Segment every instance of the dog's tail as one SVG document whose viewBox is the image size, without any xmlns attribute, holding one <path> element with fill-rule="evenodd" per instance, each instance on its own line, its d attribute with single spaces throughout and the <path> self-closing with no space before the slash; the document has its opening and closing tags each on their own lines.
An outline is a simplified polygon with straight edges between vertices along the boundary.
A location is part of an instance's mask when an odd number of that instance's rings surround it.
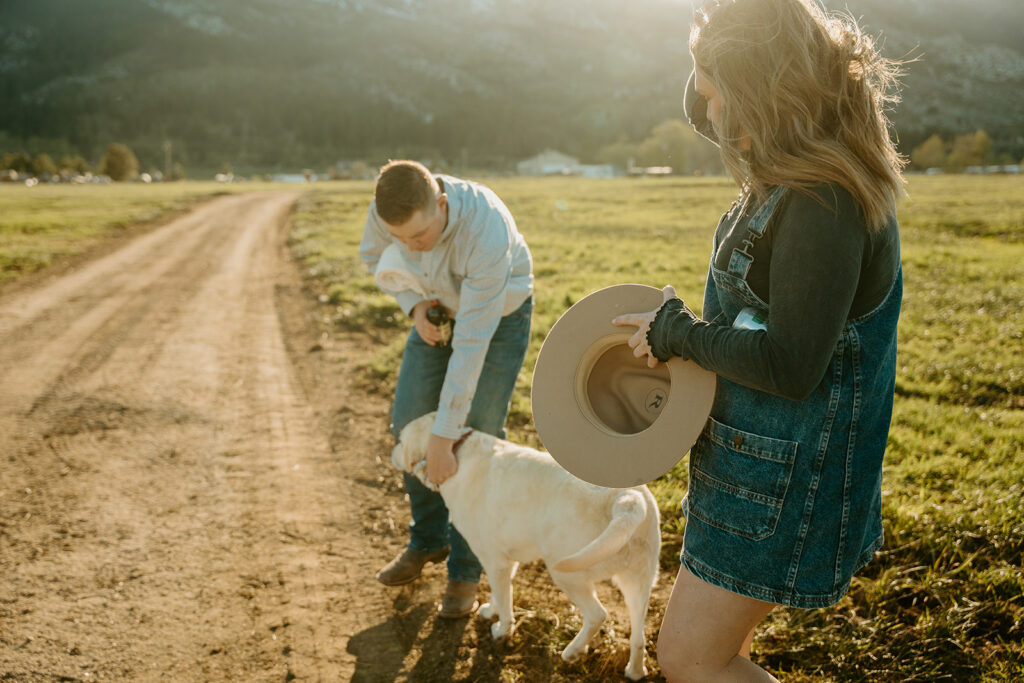
<svg viewBox="0 0 1024 683">
<path fill-rule="evenodd" d="M 550 569 L 565 572 L 580 571 L 612 556 L 628 541 L 634 532 L 643 522 L 648 514 L 646 501 L 640 492 L 626 488 L 618 495 L 612 507 L 612 518 L 609 524 L 597 538 L 576 553 L 555 563 Z"/>
</svg>

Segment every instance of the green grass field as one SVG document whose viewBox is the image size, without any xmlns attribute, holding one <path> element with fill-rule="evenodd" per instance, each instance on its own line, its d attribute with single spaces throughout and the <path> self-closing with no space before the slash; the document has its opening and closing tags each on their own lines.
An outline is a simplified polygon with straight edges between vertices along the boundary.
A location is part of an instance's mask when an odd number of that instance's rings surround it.
<svg viewBox="0 0 1024 683">
<path fill-rule="evenodd" d="M 754 659 L 787 681 L 1024 681 L 1024 311 L 1024 176 L 916 176 L 909 181 L 910 198 L 900 204 L 905 285 L 895 408 L 884 475 L 886 547 L 855 579 L 848 595 L 833 608 L 811 611 L 779 610 L 762 626 L 754 643 Z M 539 447 L 530 418 L 529 388 L 537 351 L 548 330 L 567 307 L 590 292 L 616 283 L 671 284 L 699 312 L 714 223 L 736 195 L 727 179 L 611 180 L 498 178 L 486 180 L 507 202 L 530 246 L 535 260 L 536 304 L 532 344 L 518 385 L 510 419 L 510 438 Z M 177 184 L 31 188 L 0 186 L 0 283 L 83 251 L 142 222 L 149 222 L 217 193 L 264 189 L 268 186 L 182 183 Z M 378 291 L 356 254 L 372 185 L 356 182 L 320 184 L 298 201 L 290 245 L 308 273 L 326 290 L 332 319 L 339 328 L 364 330 L 380 343 L 380 350 L 361 378 L 366 389 L 391 395 L 407 322 L 392 300 Z M 663 513 L 662 569 L 666 577 L 676 574 L 683 522 L 677 509 L 687 483 L 685 462 L 651 485 Z M 516 637 L 539 649 L 563 647 L 571 634 L 564 628 L 554 634 L 523 627 Z M 528 672 L 510 670 L 510 680 L 528 679 Z"/>
<path fill-rule="evenodd" d="M 1011 681 L 1024 679 L 1024 346 L 1024 176 L 912 177 L 900 211 L 905 279 L 896 403 L 884 475 L 886 547 L 855 579 L 849 594 L 830 610 L 777 610 L 763 626 L 754 644 L 755 660 L 789 681 Z M 736 195 L 727 179 L 609 180 L 500 178 L 485 181 L 508 203 L 535 256 L 536 304 L 532 345 L 515 394 L 509 436 L 521 442 L 540 445 L 530 422 L 529 389 L 536 353 L 548 330 L 568 306 L 595 289 L 619 283 L 670 284 L 699 312 L 714 223 Z M 337 185 L 304 197 L 295 216 L 292 246 L 312 276 L 323 280 L 338 326 L 370 330 L 381 342 L 380 352 L 364 374 L 366 388 L 389 394 L 393 389 L 407 321 L 389 297 L 378 292 L 357 255 L 371 184 Z M 677 508 L 686 486 L 685 461 L 652 485 L 664 518 L 663 572 L 676 574 L 683 522 Z"/>
<path fill-rule="evenodd" d="M 267 184 L 226 184 L 210 182 L 181 182 L 164 184 L 62 185 L 43 185 L 30 188 L 14 184 L 0 184 L 0 285 L 82 253 L 142 223 L 150 222 L 183 209 L 198 201 L 220 194 L 243 192 L 271 186 Z"/>
</svg>

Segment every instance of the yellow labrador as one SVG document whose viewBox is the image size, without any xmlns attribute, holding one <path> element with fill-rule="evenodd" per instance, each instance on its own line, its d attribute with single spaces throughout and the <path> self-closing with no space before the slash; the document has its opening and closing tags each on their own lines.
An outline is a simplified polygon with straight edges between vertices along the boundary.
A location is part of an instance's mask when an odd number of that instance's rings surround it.
<svg viewBox="0 0 1024 683">
<path fill-rule="evenodd" d="M 595 583 L 610 578 L 622 593 L 630 616 L 630 658 L 624 674 L 633 681 L 644 677 L 644 624 L 651 591 L 657 577 L 660 542 L 659 513 L 655 500 L 646 486 L 612 490 L 583 482 L 567 472 L 545 453 L 479 432 L 471 432 L 457 448 L 458 471 L 438 487 L 454 523 L 480 561 L 491 585 L 491 602 L 480 607 L 483 618 L 499 617 L 490 629 L 495 639 L 510 635 L 513 625 L 511 580 L 519 563 L 543 559 L 554 582 L 579 609 L 584 620 L 580 631 L 561 654 L 569 662 L 587 652 L 589 642 L 608 615 L 595 593 Z M 426 482 L 425 453 L 434 418 L 432 413 L 416 419 L 403 429 L 391 455 L 393 464 Z"/>
</svg>

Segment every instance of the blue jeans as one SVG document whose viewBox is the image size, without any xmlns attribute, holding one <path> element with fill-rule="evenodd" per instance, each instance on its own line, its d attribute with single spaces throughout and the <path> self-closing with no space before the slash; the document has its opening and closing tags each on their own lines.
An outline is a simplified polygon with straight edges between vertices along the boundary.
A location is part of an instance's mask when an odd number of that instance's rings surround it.
<svg viewBox="0 0 1024 683">
<path fill-rule="evenodd" d="M 510 401 L 528 347 L 533 304 L 531 297 L 516 311 L 502 318 L 490 342 L 466 424 L 474 429 L 503 438 Z M 449 521 L 449 514 L 441 495 L 428 489 L 412 475 L 404 473 L 405 488 L 409 496 L 412 517 L 409 548 L 421 552 L 431 552 L 450 546 L 448 561 L 449 579 L 477 583 L 482 572 L 482 567 L 464 539 Z M 435 347 L 424 342 L 413 327 L 408 336 L 401 364 L 392 413 L 392 432 L 397 440 L 402 428 L 414 419 L 437 409 L 452 349 Z"/>
</svg>

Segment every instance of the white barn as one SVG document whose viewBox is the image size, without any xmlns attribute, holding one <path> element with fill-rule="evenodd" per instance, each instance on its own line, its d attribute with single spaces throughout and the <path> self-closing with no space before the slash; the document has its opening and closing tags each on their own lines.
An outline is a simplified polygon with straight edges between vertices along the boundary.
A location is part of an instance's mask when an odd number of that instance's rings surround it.
<svg viewBox="0 0 1024 683">
<path fill-rule="evenodd" d="M 531 176 L 537 176 L 563 174 L 574 174 L 578 172 L 579 162 L 576 158 L 553 150 L 547 149 L 539 154 L 519 162 L 517 166 L 518 175 Z"/>
</svg>

